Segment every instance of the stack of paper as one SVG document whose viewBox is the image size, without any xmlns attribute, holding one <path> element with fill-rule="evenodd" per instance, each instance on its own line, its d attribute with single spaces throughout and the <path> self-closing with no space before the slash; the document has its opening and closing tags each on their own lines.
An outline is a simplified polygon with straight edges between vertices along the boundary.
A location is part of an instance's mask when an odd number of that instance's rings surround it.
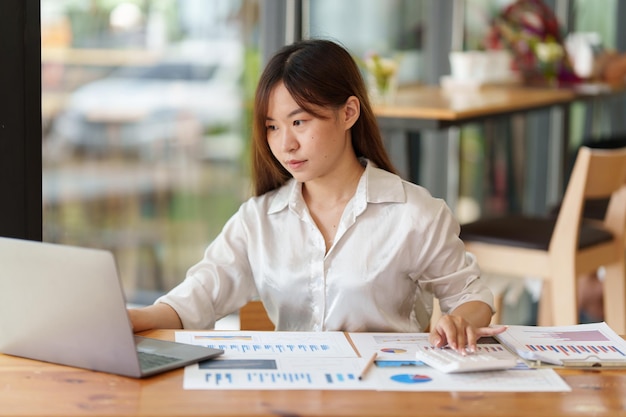
<svg viewBox="0 0 626 417">
<path fill-rule="evenodd" d="M 219 358 L 185 367 L 184 389 L 251 389 L 260 390 L 289 389 L 339 390 L 420 391 L 570 391 L 569 386 L 551 369 L 532 369 L 520 360 L 518 366 L 510 370 L 481 372 L 462 374 L 445 374 L 427 366 L 415 359 L 415 352 L 419 346 L 428 345 L 428 333 L 360 333 L 324 332 L 258 332 L 252 331 L 208 332 L 178 331 L 175 338 L 179 342 L 216 347 L 226 351 Z M 508 356 L 513 355 L 498 343 L 478 344 L 479 349 L 495 355 Z M 358 378 L 375 352 L 377 358 L 363 378 Z"/>
</svg>

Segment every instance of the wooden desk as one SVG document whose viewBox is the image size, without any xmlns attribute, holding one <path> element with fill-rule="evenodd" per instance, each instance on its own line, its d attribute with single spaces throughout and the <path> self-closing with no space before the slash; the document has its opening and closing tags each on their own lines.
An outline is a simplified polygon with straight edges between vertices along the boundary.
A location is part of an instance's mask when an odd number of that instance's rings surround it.
<svg viewBox="0 0 626 417">
<path fill-rule="evenodd" d="M 572 388 L 570 393 L 515 393 L 447 392 L 421 393 L 407 392 L 345 391 L 237 391 L 183 390 L 183 370 L 178 370 L 144 380 L 138 380 L 0 355 L 0 416 L 280 416 L 445 416 L 550 416 L 626 416 L 626 371 L 594 371 L 564 370 L 559 372 Z M 144 335 L 173 340 L 173 331 L 150 331 Z"/>
</svg>

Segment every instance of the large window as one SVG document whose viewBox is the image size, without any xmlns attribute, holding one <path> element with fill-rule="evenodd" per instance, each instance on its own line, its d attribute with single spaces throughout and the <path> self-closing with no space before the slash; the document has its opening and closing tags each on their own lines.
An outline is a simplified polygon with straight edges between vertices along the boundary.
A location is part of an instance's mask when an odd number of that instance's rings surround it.
<svg viewBox="0 0 626 417">
<path fill-rule="evenodd" d="M 251 101 L 261 61 L 286 39 L 298 38 L 301 22 L 304 37 L 324 37 L 338 40 L 360 59 L 374 52 L 399 60 L 399 83 L 439 83 L 439 77 L 448 72 L 447 54 L 451 19 L 443 14 L 463 4 L 464 21 L 463 46 L 468 49 L 478 47 L 491 16 L 512 0 L 418 0 L 368 0 L 350 1 L 322 0 L 40 0 L 41 20 L 43 239 L 47 241 L 111 249 L 116 256 L 129 300 L 144 303 L 177 284 L 248 194 L 248 150 Z M 461 160 L 460 195 L 478 209 L 484 206 L 483 186 L 484 146 L 479 128 L 465 129 L 461 143 Z M 603 7 L 591 10 L 591 0 L 556 0 L 548 3 L 569 5 L 576 19 L 572 23 L 576 30 L 600 30 L 607 47 L 619 44 L 615 26 L 609 17 L 623 9 L 616 0 L 601 0 Z M 446 178 L 446 168 L 431 152 L 446 140 L 430 140 L 426 133 L 420 138 L 425 159 L 401 149 L 400 161 L 409 154 L 423 166 L 433 165 L 434 172 L 422 183 L 441 196 L 439 178 Z M 20 12 L 40 6 L 36 0 L 2 0 L 4 14 L 24 18 Z M 2 67 L 3 78 L 20 81 L 31 66 L 27 57 L 16 60 L 16 66 Z M 22 150 L 9 149 L 10 141 L 1 142 L 3 166 L 21 163 Z M 18 96 L 29 91 L 13 91 L 5 109 L 23 109 Z M 9 133 L 22 140 L 17 128 L 33 126 L 29 117 Z M 32 192 L 32 182 L 20 175 L 17 182 Z M 22 90 L 39 88 L 32 83 L 23 82 Z M 272 44 L 261 52 L 259 42 Z M 2 39 L 13 39 L 20 28 Z M 531 206 L 543 208 L 543 200 Z M 11 186 L 6 177 L 0 185 Z M 26 27 L 32 18 L 18 24 Z M 29 156 L 27 163 L 38 163 Z"/>
<path fill-rule="evenodd" d="M 278 1 L 267 6 L 255 0 L 90 0 L 41 0 L 43 152 L 43 241 L 110 249 L 115 254 L 129 302 L 147 303 L 177 284 L 244 199 L 250 195 L 248 152 L 251 99 L 261 65 L 259 39 L 277 28 L 258 27 L 265 6 L 265 22 L 272 22 L 267 10 L 289 6 Z M 371 50 L 401 58 L 400 82 L 419 81 L 425 2 L 404 1 L 348 3 L 318 0 L 304 3 L 306 36 L 327 36 L 339 40 L 361 57 Z M 368 22 L 367 36 L 343 28 L 342 18 L 358 12 L 360 22 Z"/>
<path fill-rule="evenodd" d="M 249 135 L 249 105 L 259 69 L 257 1 L 207 0 L 41 0 L 42 56 L 43 170 L 43 241 L 110 249 L 115 254 L 129 302 L 147 303 L 177 284 L 243 200 L 249 196 L 247 146 Z"/>
</svg>

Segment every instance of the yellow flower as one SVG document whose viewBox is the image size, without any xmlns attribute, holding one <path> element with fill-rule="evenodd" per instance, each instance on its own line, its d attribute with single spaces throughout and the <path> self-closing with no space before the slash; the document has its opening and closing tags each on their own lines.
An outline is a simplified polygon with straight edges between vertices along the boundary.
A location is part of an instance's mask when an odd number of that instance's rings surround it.
<svg viewBox="0 0 626 417">
<path fill-rule="evenodd" d="M 538 42 L 535 46 L 535 51 L 538 58 L 540 60 L 547 63 L 552 62 L 556 62 L 560 60 L 564 57 L 564 51 L 561 45 L 555 42 Z"/>
</svg>

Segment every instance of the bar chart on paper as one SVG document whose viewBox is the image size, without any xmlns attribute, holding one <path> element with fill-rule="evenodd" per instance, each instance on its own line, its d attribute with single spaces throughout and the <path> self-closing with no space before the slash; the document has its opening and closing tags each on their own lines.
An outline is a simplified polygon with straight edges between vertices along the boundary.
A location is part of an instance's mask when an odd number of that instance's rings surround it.
<svg viewBox="0 0 626 417">
<path fill-rule="evenodd" d="M 205 361 L 186 367 L 184 389 L 372 389 L 372 382 L 357 379 L 365 360 L 358 356 L 342 332 L 241 332 L 176 332 L 176 340 L 179 342 L 218 347 L 224 350 L 224 354 L 214 360 Z"/>
<path fill-rule="evenodd" d="M 626 366 L 626 342 L 604 323 L 581 324 L 583 325 L 550 327 L 536 326 L 509 326 L 507 331 L 497 336 L 498 340 L 527 359 L 544 360 L 556 364 L 562 364 L 566 361 L 587 361 L 600 364 L 604 361 L 623 361 Z"/>
<path fill-rule="evenodd" d="M 313 359 L 301 357 L 267 357 L 255 359 L 220 358 L 213 360 L 205 361 L 193 366 L 186 366 L 184 388 L 189 389 L 335 389 L 371 389 L 371 384 L 358 380 L 358 375 L 362 362 L 361 358 L 319 358 Z"/>
<path fill-rule="evenodd" d="M 605 335 L 598 331 L 589 331 L 575 332 L 549 332 L 543 337 L 547 337 L 555 342 L 545 344 L 537 343 L 526 344 L 526 347 L 533 352 L 552 352 L 569 356 L 578 354 L 581 355 L 588 355 L 615 354 L 626 358 L 626 354 L 617 346 L 610 341 Z M 597 343 L 589 343 L 591 342 L 599 342 Z"/>
<path fill-rule="evenodd" d="M 318 352 L 322 353 L 331 351 L 331 346 L 326 344 L 306 343 L 287 343 L 283 344 L 269 343 L 257 343 L 250 340 L 246 343 L 229 343 L 229 341 L 217 340 L 206 340 L 205 346 L 224 350 L 232 354 L 259 354 L 263 355 L 268 354 L 292 354 L 296 355 L 300 354 L 304 355 Z"/>
<path fill-rule="evenodd" d="M 355 389 L 355 385 L 358 384 L 356 375 L 353 373 L 323 373 L 321 374 L 309 372 L 284 372 L 276 371 L 272 372 L 236 371 L 229 372 L 208 372 L 204 374 L 204 380 L 196 387 L 187 384 L 189 389 L 200 388 L 205 389 L 210 388 L 217 389 L 221 388 L 226 389 L 230 388 L 243 389 L 316 389 L 323 386 L 327 389 Z"/>
<path fill-rule="evenodd" d="M 356 357 L 355 353 L 344 335 L 340 332 L 326 332 L 322 335 L 318 332 L 300 332 L 296 334 L 288 332 L 274 332 L 270 335 L 265 332 L 258 332 L 254 331 L 246 332 L 176 332 L 177 341 L 197 345 L 222 349 L 227 357 L 236 356 L 294 356 L 349 357 Z"/>
</svg>

